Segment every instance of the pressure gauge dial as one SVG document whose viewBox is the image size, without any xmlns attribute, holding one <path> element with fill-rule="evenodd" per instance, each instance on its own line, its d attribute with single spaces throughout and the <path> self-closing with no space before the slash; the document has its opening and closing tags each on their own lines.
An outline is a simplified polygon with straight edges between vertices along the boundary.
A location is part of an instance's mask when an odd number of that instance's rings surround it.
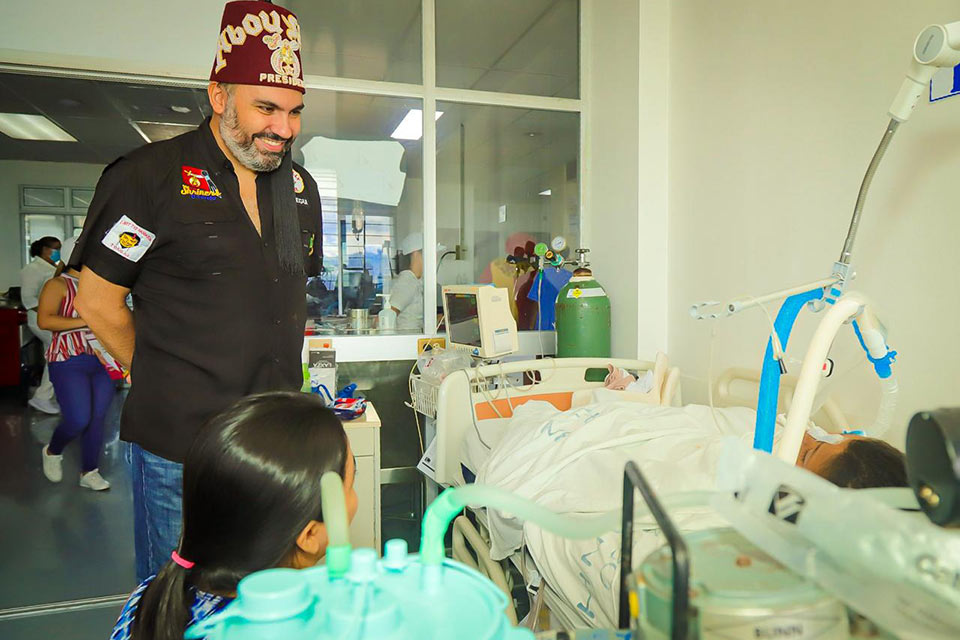
<svg viewBox="0 0 960 640">
<path fill-rule="evenodd" d="M 556 252 L 561 252 L 565 250 L 567 246 L 566 239 L 562 236 L 557 236 L 552 239 L 550 247 Z"/>
</svg>

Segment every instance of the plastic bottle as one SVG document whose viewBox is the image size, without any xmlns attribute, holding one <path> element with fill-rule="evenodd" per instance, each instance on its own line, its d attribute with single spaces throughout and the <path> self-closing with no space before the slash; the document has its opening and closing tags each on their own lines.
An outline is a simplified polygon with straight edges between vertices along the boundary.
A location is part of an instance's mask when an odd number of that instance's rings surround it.
<svg viewBox="0 0 960 640">
<path fill-rule="evenodd" d="M 376 294 L 383 299 L 383 308 L 378 314 L 378 327 L 381 332 L 390 331 L 394 331 L 396 328 L 397 314 L 390 305 L 390 293 Z"/>
</svg>

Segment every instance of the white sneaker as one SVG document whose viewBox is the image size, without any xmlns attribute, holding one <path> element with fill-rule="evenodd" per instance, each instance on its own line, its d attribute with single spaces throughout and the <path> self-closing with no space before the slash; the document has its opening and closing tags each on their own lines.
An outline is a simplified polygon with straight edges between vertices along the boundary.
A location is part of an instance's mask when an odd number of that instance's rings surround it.
<svg viewBox="0 0 960 640">
<path fill-rule="evenodd" d="M 42 466 L 45 477 L 50 481 L 54 483 L 59 483 L 62 479 L 62 465 L 63 455 L 53 455 L 48 453 L 48 444 L 42 448 Z"/>
<path fill-rule="evenodd" d="M 28 405 L 36 410 L 46 414 L 55 415 L 60 413 L 60 408 L 53 400 L 38 398 L 35 396 L 28 400 Z"/>
<path fill-rule="evenodd" d="M 98 469 L 95 469 L 91 471 L 81 475 L 79 483 L 81 487 L 90 489 L 94 491 L 102 491 L 110 489 L 110 483 L 101 476 Z"/>
</svg>

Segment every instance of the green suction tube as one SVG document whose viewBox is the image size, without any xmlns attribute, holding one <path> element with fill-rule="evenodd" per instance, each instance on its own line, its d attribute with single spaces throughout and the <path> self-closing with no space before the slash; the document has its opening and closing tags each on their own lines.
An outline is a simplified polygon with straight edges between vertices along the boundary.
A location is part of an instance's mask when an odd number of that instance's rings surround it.
<svg viewBox="0 0 960 640">
<path fill-rule="evenodd" d="M 331 578 L 341 578 L 350 568 L 351 547 L 349 538 L 348 521 L 342 479 L 339 474 L 333 471 L 328 471 L 321 476 L 321 500 L 324 524 L 326 527 L 329 541 L 326 553 L 326 564 Z"/>
<path fill-rule="evenodd" d="M 447 489 L 431 504 L 425 513 L 422 526 L 421 561 L 426 566 L 439 566 L 445 558 L 444 536 L 451 521 L 468 505 L 491 507 L 536 524 L 545 530 L 568 539 L 589 539 L 619 529 L 621 515 L 620 508 L 589 517 L 571 517 L 558 514 L 531 501 L 495 487 L 472 484 L 466 486 Z M 712 492 L 687 492 L 665 497 L 663 501 L 666 506 L 674 508 L 701 506 L 707 505 Z M 645 506 L 637 505 L 636 514 L 647 513 Z"/>
</svg>

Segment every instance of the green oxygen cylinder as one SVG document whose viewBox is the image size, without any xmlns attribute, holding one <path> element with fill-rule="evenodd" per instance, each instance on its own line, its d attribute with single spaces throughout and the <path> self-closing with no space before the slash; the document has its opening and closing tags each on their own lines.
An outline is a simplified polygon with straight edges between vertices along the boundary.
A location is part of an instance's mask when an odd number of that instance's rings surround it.
<svg viewBox="0 0 960 640">
<path fill-rule="evenodd" d="M 609 357 L 611 353 L 611 310 L 610 301 L 604 289 L 594 278 L 590 269 L 584 266 L 575 270 L 570 280 L 559 292 L 555 307 L 557 348 L 556 356 L 561 358 L 578 357 Z"/>
</svg>

